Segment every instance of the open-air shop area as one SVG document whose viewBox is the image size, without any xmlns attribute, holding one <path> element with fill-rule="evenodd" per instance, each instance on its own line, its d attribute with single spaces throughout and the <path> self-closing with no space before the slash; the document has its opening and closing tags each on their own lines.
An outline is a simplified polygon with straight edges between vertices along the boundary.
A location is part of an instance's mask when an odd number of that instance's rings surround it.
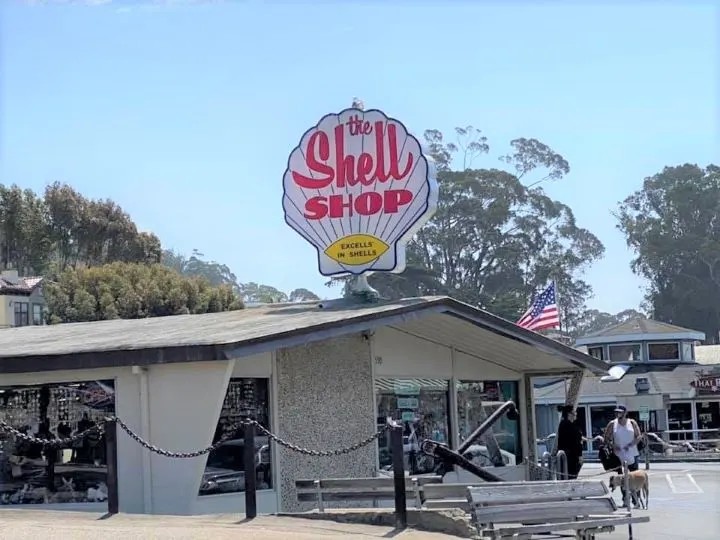
<svg viewBox="0 0 720 540">
<path fill-rule="evenodd" d="M 186 452 L 201 449 L 224 437 L 228 439 L 207 456 L 176 460 L 152 453 L 120 431 L 117 442 L 120 510 L 133 513 L 188 514 L 235 512 L 244 510 L 243 432 L 235 423 L 248 413 L 276 436 L 305 448 L 327 450 L 349 446 L 375 433 L 388 415 L 401 419 L 405 427 L 406 467 L 414 473 L 430 472 L 435 464 L 417 452 L 417 440 L 429 438 L 457 447 L 500 403 L 511 399 L 518 404 L 520 420 L 502 419 L 492 430 L 505 466 L 535 459 L 535 424 L 532 391 L 534 377 L 572 377 L 584 372 L 605 373 L 604 362 L 448 297 L 428 297 L 370 304 L 344 301 L 260 306 L 234 312 L 7 329 L 0 334 L 0 417 L 15 428 L 35 435 L 65 438 L 113 412 L 141 438 L 166 450 Z M 0 502 L 6 505 L 45 504 L 62 508 L 102 509 L 104 501 L 106 465 L 101 438 L 48 452 L 4 435 L 0 457 Z M 300 510 L 293 482 L 299 478 L 371 477 L 390 464 L 386 438 L 346 455 L 316 458 L 296 453 L 259 434 L 255 439 L 258 513 Z M 481 443 L 473 451 L 482 464 L 491 464 L 493 452 Z"/>
</svg>

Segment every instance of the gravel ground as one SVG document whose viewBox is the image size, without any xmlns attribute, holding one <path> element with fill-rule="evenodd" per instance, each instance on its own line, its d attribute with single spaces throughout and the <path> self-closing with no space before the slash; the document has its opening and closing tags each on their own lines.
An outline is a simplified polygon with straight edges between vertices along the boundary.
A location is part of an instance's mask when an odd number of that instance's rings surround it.
<svg viewBox="0 0 720 540">
<path fill-rule="evenodd" d="M 83 512 L 20 510 L 4 510 L 0 510 L 0 539 L 5 540 L 96 540 L 100 537 L 104 540 L 220 540 L 241 538 L 245 540 L 287 540 L 290 534 L 293 540 L 346 538 L 357 540 L 394 537 L 403 540 L 449 540 L 458 538 L 453 536 L 409 530 L 396 534 L 388 527 L 345 524 L 296 518 L 261 516 L 250 522 L 242 523 L 238 515 L 179 517 L 175 516 L 116 515 L 104 520 L 99 514 Z"/>
</svg>

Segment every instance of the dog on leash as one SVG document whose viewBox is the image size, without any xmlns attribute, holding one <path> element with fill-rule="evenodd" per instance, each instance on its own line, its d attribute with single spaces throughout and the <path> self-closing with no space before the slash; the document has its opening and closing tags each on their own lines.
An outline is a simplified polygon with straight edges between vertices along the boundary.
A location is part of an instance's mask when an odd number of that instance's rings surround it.
<svg viewBox="0 0 720 540">
<path fill-rule="evenodd" d="M 637 471 L 629 472 L 629 482 L 628 480 L 630 495 L 633 503 L 643 509 L 647 509 L 649 500 L 649 479 L 646 471 Z M 624 491 L 624 475 L 612 475 L 609 482 L 612 493 L 617 487 Z"/>
</svg>

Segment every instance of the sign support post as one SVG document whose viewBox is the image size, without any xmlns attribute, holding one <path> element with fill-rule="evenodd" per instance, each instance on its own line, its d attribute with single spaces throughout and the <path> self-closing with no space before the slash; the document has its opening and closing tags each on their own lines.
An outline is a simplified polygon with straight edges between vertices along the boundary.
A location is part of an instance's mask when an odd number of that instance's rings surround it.
<svg viewBox="0 0 720 540">
<path fill-rule="evenodd" d="M 649 461 L 650 452 L 649 447 L 649 440 L 647 434 L 649 430 L 649 426 L 650 412 L 648 406 L 641 406 L 639 409 L 639 419 L 643 427 L 643 436 L 645 440 L 645 444 L 643 452 L 643 456 L 645 464 L 645 469 L 649 470 L 650 466 Z"/>
</svg>

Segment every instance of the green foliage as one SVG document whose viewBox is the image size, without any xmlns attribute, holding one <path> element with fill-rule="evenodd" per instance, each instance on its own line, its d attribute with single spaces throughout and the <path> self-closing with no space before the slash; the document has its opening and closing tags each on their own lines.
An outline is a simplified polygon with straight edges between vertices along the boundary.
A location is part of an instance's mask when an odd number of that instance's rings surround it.
<svg viewBox="0 0 720 540">
<path fill-rule="evenodd" d="M 303 288 L 297 288 L 292 291 L 288 296 L 288 300 L 291 302 L 305 302 L 316 301 L 320 300 L 320 297 L 311 291 L 307 289 Z"/>
<path fill-rule="evenodd" d="M 140 232 L 129 216 L 116 204 L 109 200 L 91 200 L 84 197 L 68 185 L 56 183 L 47 187 L 42 197 L 37 196 L 32 190 L 23 190 L 15 185 L 8 187 L 0 185 L 0 267 L 5 268 L 16 268 L 21 275 L 43 275 L 48 273 L 61 272 L 68 268 L 88 267 L 119 261 L 153 264 L 160 260 L 161 248 L 159 239 L 153 234 Z"/>
<path fill-rule="evenodd" d="M 288 302 L 289 299 L 287 294 L 271 286 L 260 284 L 253 282 L 242 284 L 240 284 L 240 292 L 243 298 L 246 303 L 279 303 Z"/>
<path fill-rule="evenodd" d="M 297 289 L 288 295 L 272 287 L 254 283 L 240 284 L 228 266 L 214 261 L 206 261 L 203 254 L 196 250 L 188 257 L 171 250 L 162 250 L 159 239 L 152 233 L 140 232 L 128 214 L 112 200 L 89 200 L 68 185 L 56 183 L 47 187 L 42 197 L 16 186 L 6 187 L 0 184 L 0 268 L 15 268 L 21 276 L 42 275 L 48 278 L 44 286 L 50 323 L 73 322 L 120 318 L 137 318 L 189 313 L 215 312 L 243 308 L 243 300 L 262 303 L 311 300 L 319 298 L 307 289 Z"/>
<path fill-rule="evenodd" d="M 240 283 L 235 275 L 227 265 L 212 261 L 206 261 L 203 254 L 194 248 L 192 255 L 188 258 L 177 252 L 170 250 L 163 250 L 162 263 L 185 276 L 191 276 L 204 278 L 211 284 L 215 286 L 222 285 L 229 286 L 242 298 L 245 303 L 275 303 L 313 301 L 321 299 L 314 293 L 305 288 L 298 288 L 287 294 L 271 286 L 253 282 L 245 283 Z"/>
<path fill-rule="evenodd" d="M 628 244 L 637 254 L 631 265 L 635 273 L 646 278 L 650 283 L 647 300 L 654 319 L 706 332 L 707 342 L 716 343 L 720 329 L 720 166 L 710 165 L 704 168 L 691 164 L 679 166 L 665 168 L 662 172 L 645 179 L 642 189 L 635 192 L 621 203 L 617 213 L 618 227 L 625 235 Z"/>
<path fill-rule="evenodd" d="M 60 274 L 57 280 L 46 284 L 44 290 L 48 311 L 49 323 L 92 321 L 122 318 L 129 319 L 173 315 L 207 313 L 243 309 L 242 299 L 228 285 L 212 286 L 206 279 L 182 276 L 175 271 L 159 264 L 145 264 L 117 262 L 95 267 L 74 269 L 68 268 Z"/>
<path fill-rule="evenodd" d="M 512 320 L 520 316 L 527 307 L 533 295 L 551 279 L 556 281 L 564 325 L 578 317 L 592 289 L 581 277 L 584 269 L 603 254 L 604 246 L 591 232 L 578 226 L 571 208 L 546 196 L 539 183 L 559 179 L 569 171 L 567 160 L 536 139 L 518 139 L 511 142 L 512 152 L 499 158 L 509 170 L 493 168 L 472 168 L 473 162 L 481 155 L 489 152 L 488 140 L 470 126 L 456 129 L 457 142 L 447 142 L 438 130 L 430 130 L 425 133 L 426 146 L 436 163 L 440 190 L 438 210 L 428 224 L 422 228 L 407 246 L 407 270 L 402 274 L 372 274 L 368 281 L 383 297 L 394 298 L 406 296 L 446 294 Z M 453 162 L 459 163 L 459 170 L 453 170 Z"/>
<path fill-rule="evenodd" d="M 204 255 L 195 248 L 189 258 L 173 250 L 164 250 L 162 253 L 162 263 L 166 266 L 175 270 L 181 274 L 187 276 L 201 277 L 207 280 L 212 286 L 227 285 L 238 291 L 238 283 L 236 275 L 232 272 L 228 266 L 214 261 L 208 261 L 204 260 Z"/>
</svg>

